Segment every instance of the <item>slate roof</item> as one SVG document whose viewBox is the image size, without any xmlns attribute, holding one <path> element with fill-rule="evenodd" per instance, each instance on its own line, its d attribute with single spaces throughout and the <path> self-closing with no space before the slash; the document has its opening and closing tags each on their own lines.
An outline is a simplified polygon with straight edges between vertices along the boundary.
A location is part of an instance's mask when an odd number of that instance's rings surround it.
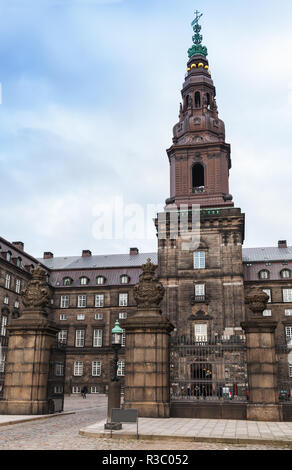
<svg viewBox="0 0 292 470">
<path fill-rule="evenodd" d="M 124 254 L 94 255 L 86 257 L 79 256 L 57 257 L 46 259 L 39 259 L 39 261 L 51 270 L 73 270 L 96 269 L 134 267 L 141 267 L 141 265 L 146 263 L 148 258 L 150 258 L 152 263 L 157 264 L 157 253 L 140 253 L 136 255 Z"/>
<path fill-rule="evenodd" d="M 292 260 L 292 246 L 286 247 L 288 248 L 269 247 L 247 248 L 243 248 L 242 252 L 243 262 L 246 263 L 250 262 L 273 261 L 287 261 Z"/>
</svg>

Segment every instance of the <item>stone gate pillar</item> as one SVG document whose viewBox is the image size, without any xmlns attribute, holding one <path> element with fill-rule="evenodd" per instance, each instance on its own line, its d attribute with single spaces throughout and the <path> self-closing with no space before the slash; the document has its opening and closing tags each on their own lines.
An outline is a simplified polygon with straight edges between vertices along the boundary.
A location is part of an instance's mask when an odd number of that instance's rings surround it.
<svg viewBox="0 0 292 470">
<path fill-rule="evenodd" d="M 124 409 L 136 408 L 140 417 L 170 417 L 169 353 L 169 341 L 170 333 L 174 328 L 167 318 L 162 317 L 159 306 L 164 294 L 164 288 L 155 276 L 155 267 L 148 258 L 146 265 L 142 265 L 143 272 L 140 276 L 140 281 L 134 288 L 134 295 L 137 305 L 137 310 L 135 314 L 122 322 L 126 335 L 126 343 L 125 362 L 126 372 L 125 376 Z"/>
<path fill-rule="evenodd" d="M 59 330 L 56 324 L 48 319 L 47 309 L 50 301 L 50 290 L 46 280 L 46 272 L 39 264 L 33 271 L 32 278 L 27 287 L 22 293 L 22 302 L 24 307 L 20 317 L 12 320 L 8 328 L 9 338 L 7 358 L 5 372 L 4 400 L 0 402 L 0 414 L 29 415 L 39 415 L 48 413 L 48 382 L 51 347 L 56 339 L 56 335 Z"/>
<path fill-rule="evenodd" d="M 268 295 L 259 289 L 254 289 L 246 296 L 246 321 L 242 322 L 241 325 L 246 334 L 247 354 L 247 366 L 249 390 L 249 402 L 247 406 L 247 419 L 251 420 L 266 421 L 282 421 L 282 409 L 278 402 L 277 379 L 277 370 L 275 346 L 275 330 L 278 323 L 266 317 L 263 317 L 263 311 L 265 310 L 268 299 Z"/>
</svg>

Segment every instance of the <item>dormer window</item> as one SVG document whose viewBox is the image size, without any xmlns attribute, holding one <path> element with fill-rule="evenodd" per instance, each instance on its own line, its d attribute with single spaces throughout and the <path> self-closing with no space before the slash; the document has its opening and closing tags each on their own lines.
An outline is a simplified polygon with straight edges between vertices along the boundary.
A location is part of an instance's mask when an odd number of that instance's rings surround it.
<svg viewBox="0 0 292 470">
<path fill-rule="evenodd" d="M 86 277 L 81 277 L 80 280 L 80 285 L 88 285 L 89 281 L 90 280 Z"/>
<path fill-rule="evenodd" d="M 259 279 L 269 279 L 270 275 L 269 271 L 267 270 L 261 270 L 259 273 Z"/>
<path fill-rule="evenodd" d="M 105 277 L 103 276 L 97 276 L 96 281 L 97 285 L 103 285 L 105 282 Z"/>
<path fill-rule="evenodd" d="M 10 262 L 11 260 L 12 253 L 9 251 L 6 253 L 6 260 Z"/>
<path fill-rule="evenodd" d="M 128 284 L 130 279 L 128 275 L 122 275 L 120 278 L 121 285 L 122 284 Z"/>
<path fill-rule="evenodd" d="M 67 277 L 63 279 L 63 284 L 64 286 L 68 286 L 72 284 L 72 279 L 68 277 Z"/>
<path fill-rule="evenodd" d="M 291 271 L 289 269 L 286 269 L 282 270 L 280 274 L 281 276 L 281 278 L 286 279 L 290 278 L 291 276 Z"/>
<path fill-rule="evenodd" d="M 18 257 L 16 260 L 16 265 L 17 267 L 21 267 L 22 260 L 21 257 Z"/>
</svg>

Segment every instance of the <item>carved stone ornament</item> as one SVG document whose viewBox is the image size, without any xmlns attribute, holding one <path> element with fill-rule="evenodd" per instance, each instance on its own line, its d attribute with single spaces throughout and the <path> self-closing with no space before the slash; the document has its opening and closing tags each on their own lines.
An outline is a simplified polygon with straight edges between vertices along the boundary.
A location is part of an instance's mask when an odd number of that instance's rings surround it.
<svg viewBox="0 0 292 470">
<path fill-rule="evenodd" d="M 262 314 L 262 313 L 266 308 L 267 303 L 269 299 L 269 296 L 259 288 L 254 288 L 256 289 L 253 289 L 246 295 L 245 302 L 248 306 L 249 309 L 255 314 Z"/>
<path fill-rule="evenodd" d="M 142 266 L 142 273 L 139 278 L 139 283 L 134 286 L 134 298 L 136 302 L 138 307 L 143 308 L 157 308 L 163 298 L 165 289 L 162 284 L 155 275 L 156 266 L 151 263 L 151 259 L 148 257 L 147 263 Z"/>
<path fill-rule="evenodd" d="M 22 302 L 24 306 L 24 312 L 26 311 L 39 310 L 44 311 L 45 308 L 48 307 L 50 300 L 50 290 L 46 281 L 46 272 L 39 264 L 32 272 L 32 278 L 25 289 L 21 293 L 22 298 Z"/>
</svg>

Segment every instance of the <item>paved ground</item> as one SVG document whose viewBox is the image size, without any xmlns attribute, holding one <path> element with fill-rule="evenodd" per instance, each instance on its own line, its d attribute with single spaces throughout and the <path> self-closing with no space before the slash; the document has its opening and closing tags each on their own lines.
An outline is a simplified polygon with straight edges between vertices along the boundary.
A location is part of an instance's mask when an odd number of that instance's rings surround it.
<svg viewBox="0 0 292 470">
<path fill-rule="evenodd" d="M 73 414 L 63 415 L 30 422 L 8 425 L 0 427 L 0 449 L 11 450 L 278 450 L 277 444 L 269 445 L 240 445 L 222 444 L 214 442 L 199 442 L 173 441 L 154 439 L 150 441 L 146 440 L 122 439 L 98 438 L 86 437 L 79 435 L 79 430 L 100 422 L 105 423 L 107 398 L 103 396 L 88 396 L 86 400 L 79 397 L 70 397 L 65 400 L 65 411 L 75 412 Z M 224 421 L 225 429 L 231 429 L 229 421 Z M 192 420 L 193 423 L 201 420 Z M 288 423 L 291 427 L 292 423 Z"/>
</svg>

